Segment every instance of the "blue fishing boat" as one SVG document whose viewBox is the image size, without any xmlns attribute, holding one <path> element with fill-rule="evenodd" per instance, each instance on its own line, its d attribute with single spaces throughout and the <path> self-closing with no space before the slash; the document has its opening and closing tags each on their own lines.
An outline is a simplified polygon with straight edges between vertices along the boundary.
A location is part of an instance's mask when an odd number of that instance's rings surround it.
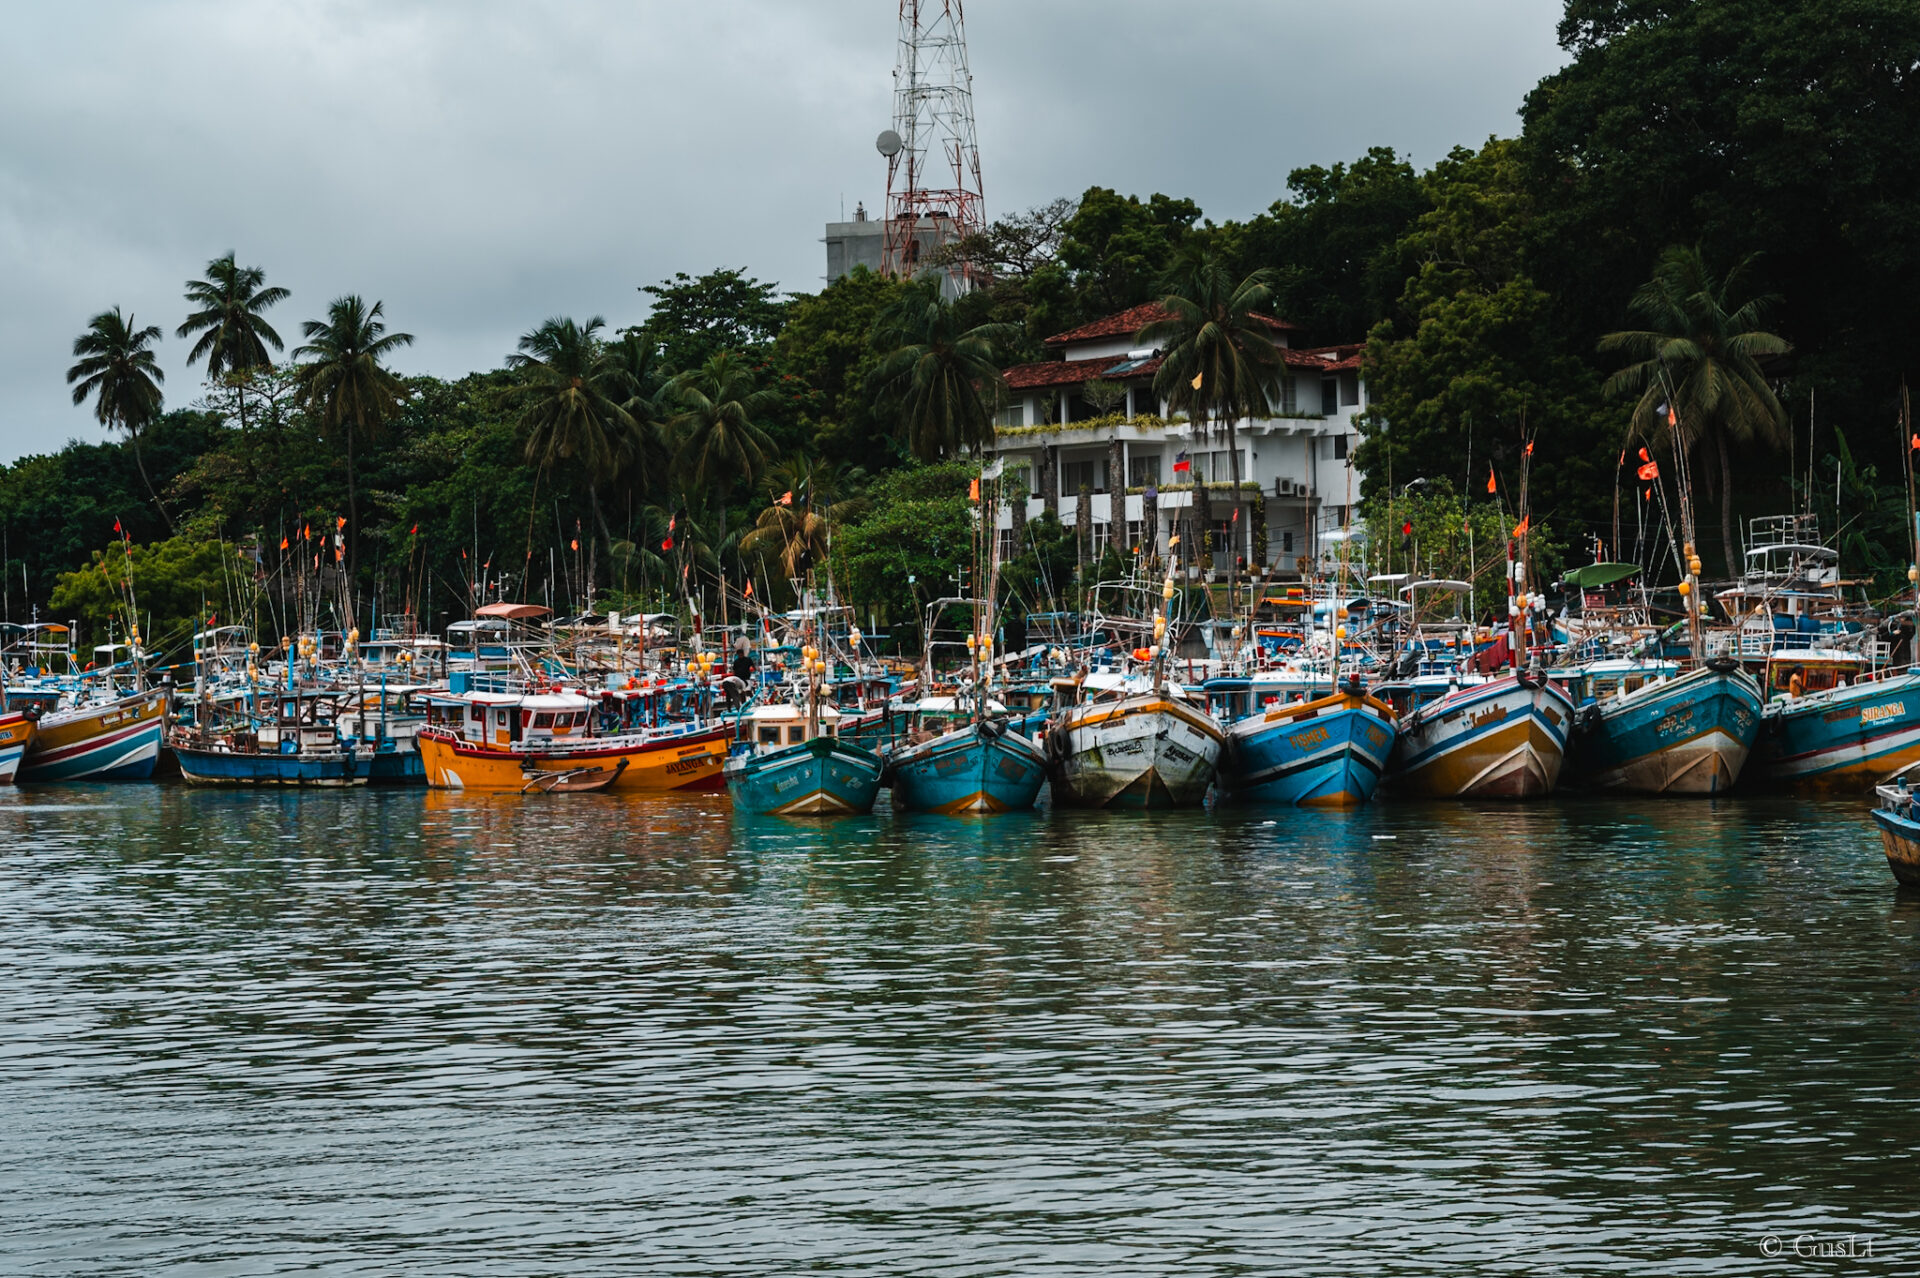
<svg viewBox="0 0 1920 1278">
<path fill-rule="evenodd" d="M 1618 659 L 1590 663 L 1575 682 L 1580 703 L 1569 760 L 1571 778 L 1596 790 L 1663 795 L 1723 795 L 1733 790 L 1760 729 L 1763 706 L 1760 684 L 1731 660 L 1718 660 L 1683 674 L 1674 662 Z"/>
<path fill-rule="evenodd" d="M 343 696 L 334 725 L 350 743 L 370 785 L 426 785 L 426 769 L 419 745 L 419 732 L 428 722 L 427 710 L 418 699 L 430 689 L 426 684 L 387 686 L 359 689 Z"/>
<path fill-rule="evenodd" d="M 743 730 L 749 734 L 744 753 L 728 761 L 724 771 L 737 809 L 757 814 L 785 816 L 862 814 L 871 812 L 882 784 L 886 762 L 876 753 L 838 738 L 838 713 L 829 708 L 816 714 L 812 725 L 797 706 L 774 704 L 758 707 L 743 719 Z"/>
<path fill-rule="evenodd" d="M 1770 789 L 1862 791 L 1920 762 L 1920 672 L 1911 671 L 1878 677 L 1857 654 L 1827 650 L 1780 651 L 1767 662 L 1770 699 L 1765 708 L 1749 774 Z"/>
<path fill-rule="evenodd" d="M 252 694 L 230 701 L 216 712 L 211 698 L 204 702 L 193 726 L 177 730 L 169 741 L 185 780 L 192 784 L 231 786 L 345 787 L 366 783 L 367 776 L 350 744 L 343 741 L 334 723 L 320 717 L 324 697 L 310 692 L 284 691 L 268 696 L 271 714 L 263 715 Z"/>
<path fill-rule="evenodd" d="M 1004 707 L 989 705 L 976 721 L 954 697 L 925 698 L 914 710 L 907 743 L 892 752 L 890 769 L 895 807 L 905 810 L 954 814 L 970 812 L 992 813 L 1031 809 L 1046 778 L 1046 759 L 1039 746 L 1008 723 Z"/>
<path fill-rule="evenodd" d="M 1369 695 L 1354 681 L 1326 694 L 1301 700 L 1270 703 L 1228 725 L 1222 774 L 1223 786 L 1233 797 L 1256 802 L 1317 807 L 1354 807 L 1370 801 L 1385 771 L 1398 733 L 1393 707 Z"/>
<path fill-rule="evenodd" d="M 1914 793 L 1903 777 L 1894 785 L 1884 785 L 1876 788 L 1879 804 L 1871 814 L 1880 831 L 1890 871 L 1901 885 L 1920 888 L 1920 819 L 1916 819 Z"/>
</svg>

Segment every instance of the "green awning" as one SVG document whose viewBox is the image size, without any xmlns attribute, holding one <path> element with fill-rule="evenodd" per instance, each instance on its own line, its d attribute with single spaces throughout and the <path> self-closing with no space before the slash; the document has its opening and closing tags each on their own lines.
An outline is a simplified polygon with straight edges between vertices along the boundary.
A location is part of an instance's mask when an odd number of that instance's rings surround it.
<svg viewBox="0 0 1920 1278">
<path fill-rule="evenodd" d="M 1642 573 L 1641 565 L 1629 563 L 1595 563 L 1570 570 L 1562 577 L 1566 585 L 1581 588 L 1611 585 Z"/>
</svg>

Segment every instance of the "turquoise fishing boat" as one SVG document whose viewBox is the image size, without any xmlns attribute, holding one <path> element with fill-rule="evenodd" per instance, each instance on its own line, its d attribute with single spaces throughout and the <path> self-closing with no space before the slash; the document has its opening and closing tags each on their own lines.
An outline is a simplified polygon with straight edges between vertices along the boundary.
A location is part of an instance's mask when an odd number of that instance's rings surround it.
<svg viewBox="0 0 1920 1278">
<path fill-rule="evenodd" d="M 923 699 L 913 711 L 908 742 L 892 753 L 890 771 L 896 808 L 946 814 L 1004 812 L 1031 809 L 1046 778 L 1046 758 L 1038 745 L 1007 722 L 1005 708 L 990 703 L 976 721 L 953 696 Z"/>
<path fill-rule="evenodd" d="M 1760 684 L 1729 658 L 1683 673 L 1675 662 L 1619 659 L 1590 663 L 1575 682 L 1578 708 L 1569 763 L 1570 779 L 1596 790 L 1659 795 L 1725 795 L 1735 786 L 1759 732 L 1763 710 Z"/>
<path fill-rule="evenodd" d="M 1920 887 L 1920 819 L 1916 819 L 1913 791 L 1902 777 L 1897 784 L 1877 787 L 1878 805 L 1871 814 L 1880 831 L 1890 871 L 1901 886 Z"/>
<path fill-rule="evenodd" d="M 776 704 L 758 707 L 743 719 L 743 731 L 749 734 L 742 753 L 728 762 L 725 771 L 736 809 L 757 814 L 786 816 L 863 814 L 871 812 L 882 784 L 886 762 L 871 750 L 838 739 L 838 713 L 830 708 L 817 712 L 812 723 L 797 706 Z"/>
<path fill-rule="evenodd" d="M 1770 789 L 1862 791 L 1920 763 L 1920 672 L 1911 671 L 1876 677 L 1856 654 L 1823 650 L 1776 652 L 1768 663 L 1770 699 L 1765 708 L 1750 774 Z"/>
<path fill-rule="evenodd" d="M 1386 769 L 1398 733 L 1393 707 L 1367 694 L 1355 680 L 1330 693 L 1306 699 L 1266 704 L 1229 724 L 1221 776 L 1224 788 L 1234 798 L 1252 802 L 1313 807 L 1353 807 L 1370 801 Z"/>
</svg>

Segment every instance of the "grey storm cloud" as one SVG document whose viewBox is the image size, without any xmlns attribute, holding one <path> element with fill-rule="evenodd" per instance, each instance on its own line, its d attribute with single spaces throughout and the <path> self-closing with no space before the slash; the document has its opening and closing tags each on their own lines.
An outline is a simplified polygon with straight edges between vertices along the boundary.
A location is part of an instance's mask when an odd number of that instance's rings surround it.
<svg viewBox="0 0 1920 1278">
<path fill-rule="evenodd" d="M 289 344 L 330 299 L 349 291 L 384 300 L 392 325 L 418 336 L 398 367 L 449 376 L 498 365 L 520 334 L 549 314 L 603 315 L 617 327 L 645 316 L 641 284 L 726 264 L 800 292 L 822 285 L 821 223 L 884 195 L 885 169 L 872 140 L 889 122 L 897 6 L 885 0 L 553 0 L 308 0 L 279 3 L 139 2 L 13 6 L 0 60 L 0 460 L 102 435 L 62 385 L 72 339 L 92 313 L 117 304 L 163 329 L 169 405 L 191 404 L 201 391 L 173 330 L 184 314 L 181 283 L 230 248 L 294 294 L 272 317 Z M 1226 0 L 1178 5 L 1130 0 L 978 0 L 965 12 L 989 216 L 1099 186 L 1192 196 L 1214 220 L 1252 215 L 1284 194 L 1287 171 L 1389 145 L 1424 166 L 1456 145 L 1513 132 L 1524 91 L 1561 63 L 1551 0 Z"/>
</svg>

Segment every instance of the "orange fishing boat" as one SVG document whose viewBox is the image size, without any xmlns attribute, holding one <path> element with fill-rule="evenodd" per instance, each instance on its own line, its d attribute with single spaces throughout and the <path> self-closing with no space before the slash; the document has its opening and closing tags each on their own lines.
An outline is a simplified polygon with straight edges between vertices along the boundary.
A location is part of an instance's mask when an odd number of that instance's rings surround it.
<svg viewBox="0 0 1920 1278">
<path fill-rule="evenodd" d="M 522 791 L 547 788 L 546 774 L 581 773 L 602 767 L 617 773 L 604 788 L 611 791 L 722 790 L 732 728 L 694 724 L 667 726 L 605 736 L 589 735 L 597 704 L 586 697 L 566 692 L 520 693 L 477 693 L 441 695 L 428 703 L 428 725 L 419 731 L 418 741 L 428 785 L 435 788 Z"/>
</svg>

